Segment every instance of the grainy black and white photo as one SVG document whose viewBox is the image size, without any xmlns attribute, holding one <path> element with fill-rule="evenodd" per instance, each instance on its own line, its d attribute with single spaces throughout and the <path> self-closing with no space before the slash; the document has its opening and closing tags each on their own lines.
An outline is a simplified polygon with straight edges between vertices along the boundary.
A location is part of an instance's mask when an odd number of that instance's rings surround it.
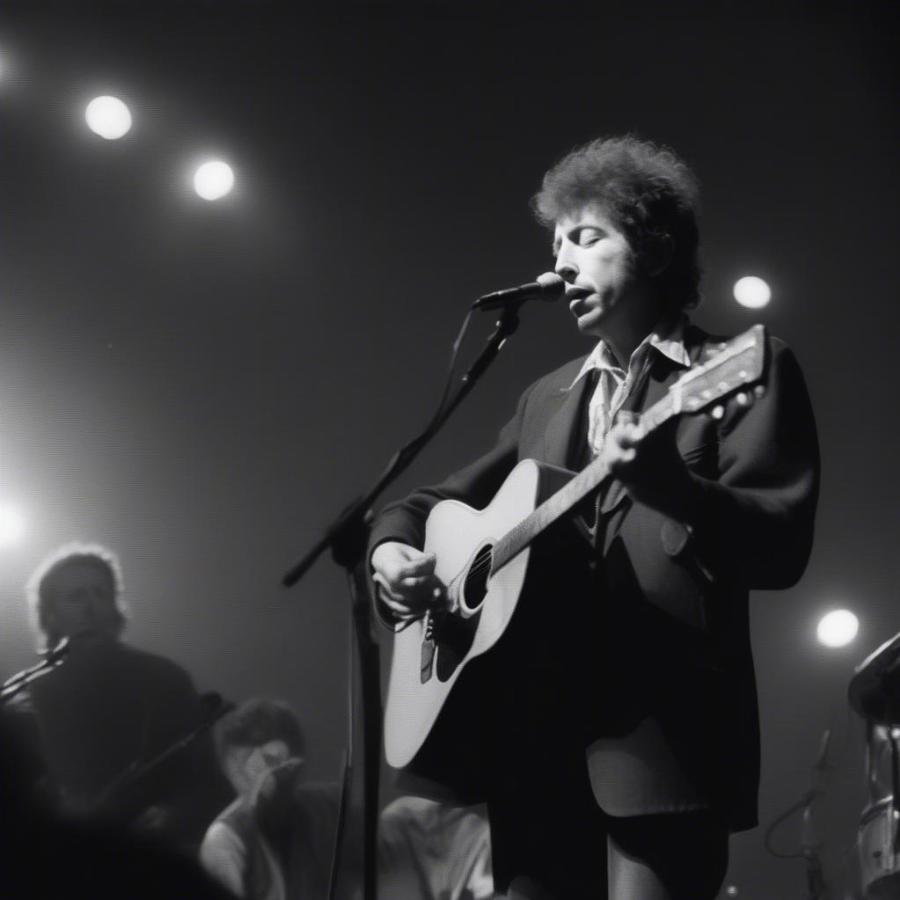
<svg viewBox="0 0 900 900">
<path fill-rule="evenodd" d="M 877 900 L 900 897 L 900 518 L 898 401 L 898 5 L 881 0 L 735 3 L 342 0 L 317 6 L 267 0 L 14 0 L 0 6 L 0 737 L 0 897 L 228 900 Z"/>
</svg>

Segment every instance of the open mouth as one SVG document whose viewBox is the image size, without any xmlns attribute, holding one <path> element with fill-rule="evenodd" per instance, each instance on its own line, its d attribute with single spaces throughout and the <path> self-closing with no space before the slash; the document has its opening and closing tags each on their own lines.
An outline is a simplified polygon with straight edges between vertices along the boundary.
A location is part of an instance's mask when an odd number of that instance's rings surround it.
<svg viewBox="0 0 900 900">
<path fill-rule="evenodd" d="M 593 293 L 592 289 L 586 287 L 576 286 L 566 286 L 565 297 L 570 304 L 589 296 Z"/>
<path fill-rule="evenodd" d="M 570 311 L 576 315 L 583 311 L 583 301 L 594 293 L 591 289 L 580 287 L 570 287 L 566 289 L 566 299 L 568 302 Z"/>
</svg>

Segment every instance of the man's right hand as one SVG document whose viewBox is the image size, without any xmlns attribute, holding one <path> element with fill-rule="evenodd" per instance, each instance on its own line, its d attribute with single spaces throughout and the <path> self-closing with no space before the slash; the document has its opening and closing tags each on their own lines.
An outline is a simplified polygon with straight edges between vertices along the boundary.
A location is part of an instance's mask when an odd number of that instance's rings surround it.
<svg viewBox="0 0 900 900">
<path fill-rule="evenodd" d="M 406 621 L 420 617 L 430 608 L 443 606 L 446 602 L 446 587 L 434 573 L 436 558 L 433 553 L 426 553 L 404 543 L 389 541 L 378 545 L 373 552 L 370 561 L 374 571 L 373 576 L 379 598 L 398 621 Z"/>
</svg>

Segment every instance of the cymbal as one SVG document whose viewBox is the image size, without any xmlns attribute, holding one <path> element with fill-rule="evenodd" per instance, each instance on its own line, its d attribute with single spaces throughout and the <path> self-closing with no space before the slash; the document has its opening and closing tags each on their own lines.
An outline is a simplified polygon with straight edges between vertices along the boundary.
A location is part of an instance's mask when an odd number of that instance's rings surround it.
<svg viewBox="0 0 900 900">
<path fill-rule="evenodd" d="M 900 725 L 900 632 L 878 648 L 856 667 L 855 674 L 848 687 L 848 698 L 852 707 L 865 718 L 878 724 L 887 725 Z"/>
</svg>

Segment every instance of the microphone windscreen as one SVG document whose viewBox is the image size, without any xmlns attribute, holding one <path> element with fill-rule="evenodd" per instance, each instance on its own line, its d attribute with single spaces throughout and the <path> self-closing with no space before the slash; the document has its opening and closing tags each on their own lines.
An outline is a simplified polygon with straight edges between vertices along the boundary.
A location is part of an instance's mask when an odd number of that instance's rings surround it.
<svg viewBox="0 0 900 900">
<path fill-rule="evenodd" d="M 541 286 L 543 295 L 549 299 L 556 299 L 564 294 L 565 282 L 562 277 L 553 272 L 545 272 L 537 277 L 536 282 Z"/>
</svg>

